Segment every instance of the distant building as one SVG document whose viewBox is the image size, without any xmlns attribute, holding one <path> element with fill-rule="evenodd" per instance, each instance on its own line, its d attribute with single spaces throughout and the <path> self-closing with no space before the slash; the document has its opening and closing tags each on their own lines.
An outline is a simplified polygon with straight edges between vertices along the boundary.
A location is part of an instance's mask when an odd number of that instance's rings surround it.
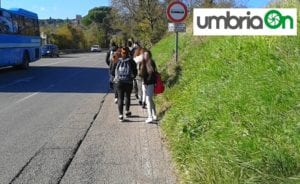
<svg viewBox="0 0 300 184">
<path fill-rule="evenodd" d="M 81 24 L 82 16 L 81 15 L 76 15 L 76 20 L 75 18 L 77 25 L 79 25 Z"/>
</svg>

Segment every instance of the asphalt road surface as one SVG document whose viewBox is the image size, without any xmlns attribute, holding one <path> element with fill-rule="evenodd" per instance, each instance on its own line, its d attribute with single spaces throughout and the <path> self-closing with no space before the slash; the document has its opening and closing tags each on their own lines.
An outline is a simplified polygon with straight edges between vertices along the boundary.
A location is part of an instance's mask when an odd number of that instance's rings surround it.
<svg viewBox="0 0 300 184">
<path fill-rule="evenodd" d="M 68 167 L 97 114 L 102 103 L 108 91 L 108 71 L 104 59 L 106 54 L 102 53 L 91 53 L 89 54 L 78 54 L 61 56 L 60 58 L 45 58 L 31 64 L 30 70 L 17 70 L 10 68 L 0 69 L 0 183 L 27 183 L 59 183 Z M 40 172 L 46 172 L 47 176 Z"/>
</svg>

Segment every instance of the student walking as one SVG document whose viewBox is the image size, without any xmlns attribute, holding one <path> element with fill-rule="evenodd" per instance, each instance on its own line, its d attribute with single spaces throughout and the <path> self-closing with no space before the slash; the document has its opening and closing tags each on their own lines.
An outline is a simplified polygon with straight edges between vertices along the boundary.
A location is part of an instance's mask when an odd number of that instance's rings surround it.
<svg viewBox="0 0 300 184">
<path fill-rule="evenodd" d="M 138 46 L 137 44 L 132 45 L 134 44 L 130 41 L 128 41 L 127 44 L 129 50 L 129 54 L 132 59 L 134 58 L 134 55 L 136 50 Z M 135 94 L 136 99 L 139 99 L 139 92 L 138 85 L 136 77 L 133 81 L 133 90 Z"/>
<path fill-rule="evenodd" d="M 106 62 L 109 67 L 111 62 L 111 61 L 114 54 L 118 49 L 118 46 L 113 42 L 112 41 L 111 46 L 109 50 L 106 55 Z"/>
<path fill-rule="evenodd" d="M 115 100 L 114 100 L 117 105 L 118 101 L 118 94 L 116 84 L 114 81 L 115 75 L 115 67 L 119 60 L 120 57 L 121 59 L 121 49 L 118 49 L 113 52 L 115 53 L 112 53 L 110 61 L 109 69 L 110 73 L 110 83 L 112 83 L 112 85 L 111 85 L 115 96 Z"/>
<path fill-rule="evenodd" d="M 127 117 L 131 116 L 130 107 L 130 102 L 131 94 L 133 86 L 133 79 L 136 77 L 137 73 L 136 65 L 135 63 L 129 56 L 128 48 L 122 48 L 121 51 L 121 56 L 118 60 L 118 62 L 114 65 L 113 69 L 114 79 L 115 84 L 118 95 L 118 101 L 119 119 L 120 121 L 124 121 L 123 111 L 124 109 L 124 98 L 125 100 L 125 108 L 126 112 L 125 113 L 125 117 Z"/>
<path fill-rule="evenodd" d="M 113 69 L 114 64 L 117 62 L 120 54 L 120 50 L 117 45 L 113 42 L 109 50 L 106 55 L 106 62 L 109 67 L 109 83 L 110 89 L 112 89 L 114 91 L 115 95 L 115 103 L 117 103 L 118 96 L 117 93 L 114 82 L 113 81 L 114 79 Z"/>
<path fill-rule="evenodd" d="M 134 54 L 134 60 L 137 65 L 137 74 L 136 79 L 137 83 L 139 104 L 144 106 L 143 107 L 145 108 L 146 100 L 145 93 L 145 89 L 142 84 L 143 83 L 141 70 L 142 66 L 143 59 L 143 55 L 145 51 L 144 48 L 137 48 Z"/>
<path fill-rule="evenodd" d="M 153 98 L 154 94 L 154 87 L 156 80 L 156 74 L 157 70 L 156 65 L 153 59 L 152 60 L 152 55 L 150 51 L 146 50 L 143 55 L 142 70 L 141 74 L 143 82 L 143 85 L 145 89 L 146 100 L 148 117 L 145 122 L 148 123 L 150 123 L 157 120 L 155 103 L 154 102 Z"/>
</svg>

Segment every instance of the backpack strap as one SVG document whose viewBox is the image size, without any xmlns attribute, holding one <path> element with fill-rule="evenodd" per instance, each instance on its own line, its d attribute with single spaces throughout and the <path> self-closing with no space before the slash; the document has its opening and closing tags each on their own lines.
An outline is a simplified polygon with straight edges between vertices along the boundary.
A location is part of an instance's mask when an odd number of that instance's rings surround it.
<svg viewBox="0 0 300 184">
<path fill-rule="evenodd" d="M 120 64 L 120 60 L 119 60 L 116 65 L 115 71 L 115 75 L 114 82 L 118 82 L 119 78 L 118 67 L 119 69 Z"/>
</svg>

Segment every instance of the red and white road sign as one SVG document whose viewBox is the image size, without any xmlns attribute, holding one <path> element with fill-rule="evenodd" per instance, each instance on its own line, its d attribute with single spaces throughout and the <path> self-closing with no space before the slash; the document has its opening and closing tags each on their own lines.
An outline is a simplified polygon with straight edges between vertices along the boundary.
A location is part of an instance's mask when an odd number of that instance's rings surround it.
<svg viewBox="0 0 300 184">
<path fill-rule="evenodd" d="M 171 22 L 178 23 L 183 22 L 186 18 L 188 14 L 188 10 L 186 5 L 180 1 L 174 1 L 168 5 L 167 10 L 167 17 Z"/>
</svg>

